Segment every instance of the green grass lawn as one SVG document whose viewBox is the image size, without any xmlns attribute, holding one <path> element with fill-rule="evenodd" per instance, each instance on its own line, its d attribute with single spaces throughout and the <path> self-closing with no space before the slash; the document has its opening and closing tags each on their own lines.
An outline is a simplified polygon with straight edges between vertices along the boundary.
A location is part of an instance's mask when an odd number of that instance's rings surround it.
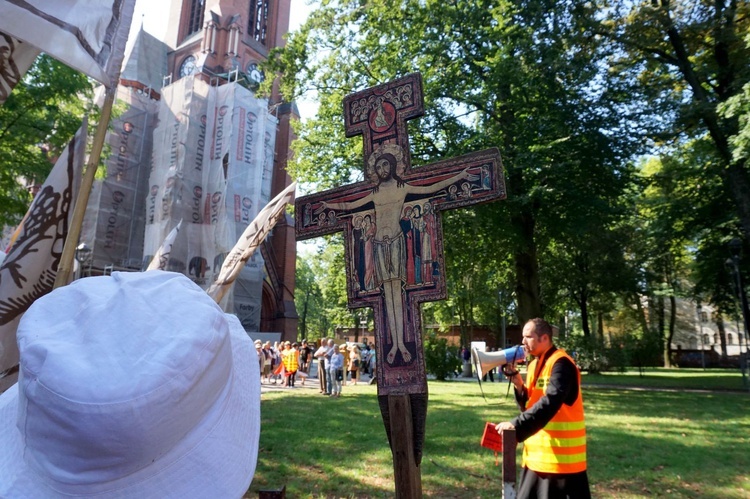
<svg viewBox="0 0 750 499">
<path fill-rule="evenodd" d="M 604 381 L 597 378 L 596 387 L 584 386 L 584 401 L 587 419 L 589 476 L 594 497 L 631 498 L 669 497 L 674 498 L 750 498 L 750 395 L 746 392 L 711 392 L 649 391 L 597 386 Z M 313 390 L 297 390 L 263 393 L 260 450 L 255 478 L 247 497 L 257 497 L 257 490 L 287 487 L 287 497 L 392 497 L 394 488 L 391 455 L 376 399 L 376 386 L 345 387 L 341 399 L 330 399 Z M 422 486 L 425 497 L 448 498 L 497 498 L 501 496 L 501 469 L 495 466 L 493 453 L 479 445 L 485 421 L 508 420 L 518 412 L 512 397 L 505 398 L 507 384 L 485 384 L 486 402 L 475 382 L 431 382 L 422 470 Z M 661 371 L 647 373 L 665 387 L 700 388 L 715 385 L 698 370 L 690 374 L 673 376 Z M 640 382 L 619 384 L 645 386 L 637 374 L 603 375 L 606 380 L 634 379 Z M 735 382 L 740 373 L 719 372 L 717 386 Z M 517 460 L 520 467 L 520 445 Z"/>
</svg>

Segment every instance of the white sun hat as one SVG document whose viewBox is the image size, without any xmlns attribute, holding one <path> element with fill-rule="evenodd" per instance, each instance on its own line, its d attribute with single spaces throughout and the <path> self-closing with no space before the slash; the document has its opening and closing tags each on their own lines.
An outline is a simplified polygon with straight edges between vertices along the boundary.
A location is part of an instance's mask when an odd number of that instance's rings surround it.
<svg viewBox="0 0 750 499">
<path fill-rule="evenodd" d="M 26 312 L 19 326 L 20 371 L 18 382 L 0 397 L 0 498 L 104 497 L 109 498 L 239 498 L 246 492 L 255 471 L 260 429 L 260 384 L 256 350 L 236 317 L 225 314 L 203 290 L 179 273 L 152 271 L 141 273 L 122 273 L 82 279 L 38 299 Z"/>
</svg>

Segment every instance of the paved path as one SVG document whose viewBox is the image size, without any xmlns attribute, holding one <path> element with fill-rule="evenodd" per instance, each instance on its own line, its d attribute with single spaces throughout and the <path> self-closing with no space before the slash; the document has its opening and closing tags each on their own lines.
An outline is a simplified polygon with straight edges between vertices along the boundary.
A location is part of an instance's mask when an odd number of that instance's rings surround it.
<svg viewBox="0 0 750 499">
<path fill-rule="evenodd" d="M 277 379 L 275 383 L 267 384 L 264 380 L 261 386 L 261 393 L 276 391 L 298 390 L 302 390 L 319 392 L 319 381 L 317 375 L 318 362 L 313 362 L 308 376 L 305 380 L 305 384 L 302 384 L 302 378 L 299 373 L 297 375 L 294 388 L 288 388 L 282 385 L 282 381 Z M 359 384 L 368 384 L 372 377 L 366 374 L 361 374 L 360 380 Z M 344 385 L 345 387 L 349 385 Z"/>
<path fill-rule="evenodd" d="M 318 364 L 316 360 L 311 366 L 309 376 L 306 378 L 304 386 L 299 373 L 296 378 L 295 387 L 291 390 L 312 390 L 319 391 L 319 381 L 317 377 Z M 276 391 L 285 391 L 290 389 L 283 386 L 281 380 L 276 380 L 276 383 L 266 384 L 264 381 L 261 387 L 261 393 Z M 450 381 L 476 383 L 476 377 L 467 377 L 461 376 L 456 378 L 454 377 L 450 378 Z M 359 385 L 368 384 L 371 380 L 371 376 L 366 374 L 361 374 Z M 506 384 L 505 380 L 498 381 L 498 377 L 495 375 L 495 383 L 500 382 Z M 435 380 L 434 376 L 428 375 L 428 380 Z M 483 383 L 490 383 L 489 380 Z"/>
<path fill-rule="evenodd" d="M 634 385 L 623 385 L 592 383 L 583 383 L 584 390 L 588 388 L 625 390 L 634 391 L 678 392 L 691 393 L 737 393 L 746 394 L 750 393 L 748 390 L 717 389 L 717 390 L 698 389 L 655 387 L 649 387 Z M 301 389 L 319 391 L 319 382 L 317 376 L 317 362 L 313 362 L 310 370 L 310 374 L 303 386 L 301 380 L 298 374 L 294 390 Z M 281 381 L 277 381 L 276 384 L 262 384 L 262 392 L 289 390 L 281 385 Z M 450 378 L 450 381 L 459 382 L 478 383 L 475 376 L 470 377 L 461 376 Z M 494 384 L 498 384 L 507 385 L 507 381 L 496 374 Z M 368 384 L 371 378 L 369 375 L 362 374 L 360 384 Z M 483 381 L 481 385 L 485 386 L 493 384 L 488 377 L 487 381 Z M 435 378 L 428 375 L 428 381 Z"/>
</svg>

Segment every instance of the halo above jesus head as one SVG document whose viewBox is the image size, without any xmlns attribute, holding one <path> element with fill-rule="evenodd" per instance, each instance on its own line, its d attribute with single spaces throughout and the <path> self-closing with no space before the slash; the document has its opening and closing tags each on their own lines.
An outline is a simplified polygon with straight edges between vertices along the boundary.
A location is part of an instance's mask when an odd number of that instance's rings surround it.
<svg viewBox="0 0 750 499">
<path fill-rule="evenodd" d="M 404 154 L 403 150 L 399 145 L 390 143 L 381 145 L 375 148 L 367 160 L 365 174 L 370 183 L 377 185 L 391 176 L 400 183 L 404 183 L 402 179 L 406 169 L 406 165 L 404 161 Z M 384 175 L 385 161 L 390 168 L 390 175 Z"/>
</svg>

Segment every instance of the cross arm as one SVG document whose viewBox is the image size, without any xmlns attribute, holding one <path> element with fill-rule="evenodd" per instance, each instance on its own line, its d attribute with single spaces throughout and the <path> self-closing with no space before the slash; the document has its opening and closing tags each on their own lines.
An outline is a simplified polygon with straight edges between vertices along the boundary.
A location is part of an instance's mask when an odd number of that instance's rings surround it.
<svg viewBox="0 0 750 499">
<path fill-rule="evenodd" d="M 412 174 L 426 175 L 419 170 L 437 173 L 436 177 L 450 176 L 431 184 L 423 184 L 409 183 L 407 188 L 409 193 L 431 195 L 462 180 L 475 181 L 481 177 L 469 171 L 488 165 L 496 173 L 494 177 L 500 180 L 498 186 L 502 185 L 501 174 L 499 167 L 501 163 L 499 152 L 497 148 L 490 148 L 485 150 L 472 153 L 453 158 L 412 170 Z"/>
<path fill-rule="evenodd" d="M 408 192 L 416 194 L 432 194 L 453 184 L 458 181 L 464 179 L 472 181 L 477 180 L 479 176 L 469 173 L 468 170 L 473 167 L 469 166 L 459 173 L 453 176 L 430 185 L 418 186 L 408 186 Z"/>
<path fill-rule="evenodd" d="M 321 201 L 321 205 L 316 209 L 314 213 L 317 214 L 327 209 L 342 210 L 353 210 L 363 206 L 369 202 L 371 202 L 373 197 L 371 193 L 367 195 L 354 201 L 346 202 L 333 202 Z"/>
</svg>

